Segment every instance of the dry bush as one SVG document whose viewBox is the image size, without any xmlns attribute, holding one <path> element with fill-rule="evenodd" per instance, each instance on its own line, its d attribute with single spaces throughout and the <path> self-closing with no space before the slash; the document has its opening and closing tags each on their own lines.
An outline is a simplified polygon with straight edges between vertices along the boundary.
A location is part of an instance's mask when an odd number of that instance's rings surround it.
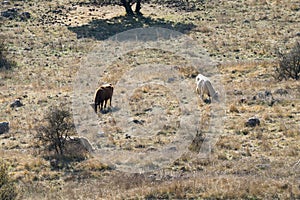
<svg viewBox="0 0 300 200">
<path fill-rule="evenodd" d="M 16 67 L 16 63 L 13 61 L 8 60 L 7 57 L 7 48 L 2 40 L 0 40 L 0 70 L 2 69 L 7 70 L 12 69 L 15 65 Z"/>
<path fill-rule="evenodd" d="M 0 164 L 0 199 L 3 200 L 9 200 L 16 199 L 17 194 L 15 185 L 14 184 L 10 179 L 9 175 L 8 174 L 8 165 L 2 162 Z"/>
<path fill-rule="evenodd" d="M 299 80 L 300 78 L 300 42 L 297 42 L 296 44 L 290 52 L 285 54 L 281 53 L 279 53 L 279 66 L 276 66 L 275 69 L 275 77 L 279 80 L 285 79 L 286 80 L 290 78 L 297 80 Z"/>
<path fill-rule="evenodd" d="M 61 109 L 57 107 L 54 107 L 47 113 L 44 119 L 46 123 L 46 125 L 42 125 L 37 128 L 38 130 L 37 139 L 43 144 L 48 147 L 49 152 L 50 151 L 54 150 L 56 155 L 60 156 L 64 156 L 67 139 L 73 134 L 74 126 L 71 116 L 71 114 L 68 110 L 64 109 Z"/>
</svg>

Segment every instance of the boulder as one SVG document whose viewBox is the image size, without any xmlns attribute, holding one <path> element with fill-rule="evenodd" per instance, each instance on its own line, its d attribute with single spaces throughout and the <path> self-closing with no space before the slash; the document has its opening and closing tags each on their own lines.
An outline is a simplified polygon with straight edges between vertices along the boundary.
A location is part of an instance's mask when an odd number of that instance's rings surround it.
<svg viewBox="0 0 300 200">
<path fill-rule="evenodd" d="M 0 134 L 1 134 L 5 133 L 9 131 L 9 122 L 0 122 Z"/>
<path fill-rule="evenodd" d="M 89 152 L 93 152 L 94 150 L 91 144 L 87 138 L 83 137 L 76 137 L 70 136 L 67 141 L 67 144 L 70 145 L 74 147 L 78 150 L 85 150 Z"/>
<path fill-rule="evenodd" d="M 16 8 L 10 8 L 5 11 L 2 11 L 1 14 L 1 16 L 7 18 L 11 20 L 17 17 L 18 15 L 18 9 Z"/>
<path fill-rule="evenodd" d="M 255 117 L 253 117 L 249 118 L 245 123 L 245 126 L 248 127 L 254 127 L 258 125 L 260 125 L 260 120 L 259 119 Z"/>
</svg>

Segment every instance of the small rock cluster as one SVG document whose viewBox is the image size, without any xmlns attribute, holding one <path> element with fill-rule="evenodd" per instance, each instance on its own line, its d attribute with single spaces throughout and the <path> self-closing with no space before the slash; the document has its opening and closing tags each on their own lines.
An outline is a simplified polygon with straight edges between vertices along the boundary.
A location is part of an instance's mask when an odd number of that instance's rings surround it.
<svg viewBox="0 0 300 200">
<path fill-rule="evenodd" d="M 257 94 L 251 97 L 241 97 L 239 101 L 240 104 L 246 104 L 250 105 L 255 104 L 265 104 L 269 106 L 272 106 L 280 101 L 280 99 L 274 97 L 274 94 L 277 95 L 283 96 L 288 94 L 288 91 L 284 89 L 277 89 L 272 93 L 271 91 L 267 90 L 258 92 Z M 234 89 L 233 94 L 237 96 L 239 95 L 243 95 L 242 91 L 236 90 L 235 91 Z"/>
<path fill-rule="evenodd" d="M 19 8 L 13 7 L 15 8 L 9 8 L 6 10 L 1 12 L 1 16 L 10 20 L 19 19 L 21 21 L 26 21 L 31 18 L 31 14 L 28 12 L 21 12 Z"/>
</svg>

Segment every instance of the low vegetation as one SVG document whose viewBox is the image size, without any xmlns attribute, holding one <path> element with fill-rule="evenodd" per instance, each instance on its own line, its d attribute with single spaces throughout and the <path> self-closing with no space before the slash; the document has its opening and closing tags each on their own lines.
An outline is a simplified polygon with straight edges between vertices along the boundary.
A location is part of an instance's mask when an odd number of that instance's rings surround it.
<svg viewBox="0 0 300 200">
<path fill-rule="evenodd" d="M 0 121 L 10 121 L 9 133 L 0 134 L 0 156 L 2 160 L 0 166 L 0 199 L 161 199 L 300 199 L 300 184 L 299 180 L 300 168 L 300 137 L 299 30 L 300 6 L 297 0 L 285 1 L 158 1 L 154 0 L 142 1 L 141 11 L 144 17 L 127 17 L 123 6 L 112 5 L 110 0 L 100 6 L 98 1 L 83 0 L 53 1 L 29 0 L 31 1 L 1 1 L 1 11 L 13 9 L 19 12 L 28 12 L 30 17 L 26 21 L 18 19 L 1 17 L 0 35 L 4 42 L 0 45 Z M 77 71 L 95 46 L 101 45 L 103 41 L 116 33 L 139 27 L 158 26 L 180 31 L 197 41 L 199 47 L 207 50 L 209 56 L 217 65 L 226 96 L 224 126 L 209 156 L 201 158 L 201 147 L 213 118 L 212 105 L 199 100 L 196 104 L 201 112 L 200 127 L 189 148 L 191 154 L 185 154 L 159 170 L 147 172 L 136 172 L 128 173 L 117 170 L 115 164 L 102 162 L 99 157 L 67 142 L 69 137 L 76 135 L 72 121 L 72 113 L 68 108 L 71 104 L 73 92 L 73 82 Z M 119 99 L 113 98 L 111 111 L 107 113 L 99 113 L 94 124 L 85 124 L 93 127 L 97 124 L 106 129 L 95 137 L 101 141 L 106 135 L 108 148 L 119 148 L 129 153 L 146 150 L 153 151 L 175 139 L 181 112 L 179 102 L 172 91 L 152 86 L 144 86 L 133 91 L 128 108 L 135 115 L 128 126 L 143 127 L 150 126 L 154 118 L 152 105 L 156 103 L 155 109 L 165 109 L 167 125 L 150 139 L 137 139 L 132 135 L 127 135 L 118 123 Z M 165 51 L 147 49 L 143 51 L 134 51 L 128 52 L 109 63 L 105 71 L 94 71 L 97 75 L 105 77 L 116 85 L 116 95 L 118 91 L 118 80 L 129 70 L 137 66 L 162 64 L 174 67 L 181 73 L 191 90 L 195 90 L 195 77 L 198 73 L 193 67 L 179 68 L 186 65 L 187 61 Z M 248 119 L 254 117 L 260 119 L 260 124 L 253 127 L 244 125 Z M 24 106 L 12 108 L 8 105 L 15 99 L 19 99 Z M 283 48 L 288 52 L 275 56 L 276 48 Z M 18 63 L 18 70 L 6 70 L 15 68 L 13 63 Z M 79 134 L 90 134 L 85 129 Z M 276 63 L 275 77 L 273 68 Z"/>
<path fill-rule="evenodd" d="M 3 40 L 0 40 L 0 70 L 7 70 L 11 69 L 16 66 L 16 65 L 15 61 L 8 59 L 7 55 L 8 53 L 7 47 L 6 46 Z"/>
<path fill-rule="evenodd" d="M 11 178 L 8 173 L 8 166 L 5 162 L 1 161 L 0 162 L 0 199 L 3 200 L 11 200 L 16 199 L 17 195 L 16 187 L 14 182 L 11 179 Z"/>
</svg>

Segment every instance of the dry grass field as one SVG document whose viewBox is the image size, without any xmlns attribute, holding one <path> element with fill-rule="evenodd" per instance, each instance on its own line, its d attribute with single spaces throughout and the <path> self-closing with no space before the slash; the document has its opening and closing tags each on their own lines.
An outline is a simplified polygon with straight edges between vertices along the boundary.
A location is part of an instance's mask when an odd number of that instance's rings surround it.
<svg viewBox="0 0 300 200">
<path fill-rule="evenodd" d="M 121 6 L 98 6 L 89 4 L 87 0 L 31 0 L 27 1 L 7 0 L 0 0 L 2 12 L 12 8 L 18 8 L 18 13 L 29 12 L 31 17 L 27 20 L 16 17 L 12 19 L 0 18 L 0 38 L 6 46 L 8 51 L 7 58 L 16 62 L 17 66 L 9 70 L 0 69 L 0 121 L 10 121 L 10 133 L 0 134 L 0 161 L 8 163 L 10 176 L 16 185 L 18 195 L 16 199 L 300 199 L 300 82 L 295 80 L 277 81 L 274 77 L 274 68 L 277 64 L 276 50 L 289 51 L 300 38 L 300 1 L 262 0 L 226 1 L 214 0 L 196 4 L 195 9 L 189 10 L 155 4 L 144 4 L 142 9 L 143 17 L 127 18 Z M 72 109 L 73 83 L 78 71 L 91 51 L 110 37 L 120 32 L 136 28 L 143 28 L 152 26 L 168 28 L 185 34 L 198 43 L 199 47 L 205 49 L 210 57 L 215 63 L 223 85 L 226 97 L 223 109 L 225 113 L 222 132 L 208 157 L 193 157 L 193 154 L 184 155 L 158 170 L 141 173 L 128 173 L 119 170 L 107 163 L 100 162 L 97 156 L 91 154 L 83 161 L 71 162 L 61 169 L 53 169 L 43 155 L 43 148 L 35 139 L 37 127 L 42 124 L 45 115 L 51 106 L 63 105 Z M 104 128 L 110 143 L 108 147 L 131 152 L 142 152 L 155 149 L 173 141 L 179 128 L 178 121 L 181 115 L 180 103 L 172 91 L 160 85 L 145 85 L 136 89 L 128 100 L 133 119 L 151 132 L 151 124 L 156 121 L 155 109 L 160 108 L 166 123 L 162 130 L 145 139 L 141 137 L 131 140 L 125 139 L 126 130 L 113 120 L 118 120 L 118 98 L 113 99 L 113 112 L 95 115 L 95 121 Z M 170 66 L 185 66 L 176 68 L 196 97 L 194 78 L 198 72 L 185 60 L 158 50 L 146 50 L 122 55 L 122 59 L 113 60 L 105 73 L 95 72 L 102 78 L 99 82 L 109 81 L 116 85 L 125 72 L 133 67 L 162 64 Z M 213 118 L 213 104 L 207 104 L 199 100 L 195 103 L 201 115 L 199 128 L 205 132 L 208 128 L 207 121 Z M 245 123 L 249 117 L 258 117 L 261 125 L 254 127 L 246 127 Z M 16 99 L 20 99 L 24 106 L 12 109 L 9 104 Z M 126 88 L 115 88 L 117 98 L 119 93 Z M 91 93 L 97 88 L 91 88 Z"/>
</svg>

